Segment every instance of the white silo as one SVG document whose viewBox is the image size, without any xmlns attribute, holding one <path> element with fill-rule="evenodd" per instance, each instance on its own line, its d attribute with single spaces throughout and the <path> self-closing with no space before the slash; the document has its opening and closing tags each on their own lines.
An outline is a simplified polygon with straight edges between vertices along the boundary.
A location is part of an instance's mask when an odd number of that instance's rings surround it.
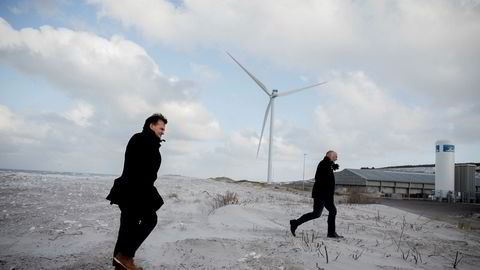
<svg viewBox="0 0 480 270">
<path fill-rule="evenodd" d="M 451 141 L 447 140 L 438 140 L 435 144 L 436 151 L 435 174 L 435 192 L 437 198 L 446 198 L 449 191 L 450 192 L 454 192 L 455 178 L 455 147 Z"/>
</svg>

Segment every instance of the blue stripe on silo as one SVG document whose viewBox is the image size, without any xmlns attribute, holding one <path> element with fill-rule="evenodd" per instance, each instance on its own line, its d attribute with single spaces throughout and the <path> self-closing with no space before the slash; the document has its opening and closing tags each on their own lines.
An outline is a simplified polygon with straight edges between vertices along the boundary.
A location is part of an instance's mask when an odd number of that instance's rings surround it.
<svg viewBox="0 0 480 270">
<path fill-rule="evenodd" d="M 443 145 L 443 152 L 455 152 L 455 146 L 453 145 Z"/>
</svg>

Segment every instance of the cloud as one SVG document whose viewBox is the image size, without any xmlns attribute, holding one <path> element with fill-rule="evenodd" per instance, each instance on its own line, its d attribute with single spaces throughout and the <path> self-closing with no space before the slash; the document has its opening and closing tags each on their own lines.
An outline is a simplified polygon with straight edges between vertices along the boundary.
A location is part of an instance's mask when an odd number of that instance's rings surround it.
<svg viewBox="0 0 480 270">
<path fill-rule="evenodd" d="M 50 131 L 51 130 L 51 126 L 47 124 L 43 124 L 33 121 L 29 121 L 23 116 L 15 113 L 8 107 L 0 104 L 0 144 L 4 150 L 9 149 L 5 152 L 13 152 L 24 146 L 29 147 L 40 144 Z"/>
<path fill-rule="evenodd" d="M 330 92 L 334 94 L 326 98 L 322 105 L 317 106 L 315 112 L 318 132 L 321 132 L 323 141 L 334 146 L 348 148 L 352 150 L 361 144 L 370 151 L 379 154 L 380 149 L 384 149 L 389 144 L 403 148 L 408 141 L 402 143 L 399 139 L 404 134 L 420 130 L 425 123 L 425 112 L 420 108 L 405 105 L 392 98 L 387 91 L 376 84 L 362 72 L 352 72 L 344 74 L 336 74 L 334 80 L 329 83 Z M 380 133 L 382 138 L 386 139 L 387 143 L 369 139 Z"/>
<path fill-rule="evenodd" d="M 480 52 L 480 3 L 476 1 L 359 1 L 341 0 L 296 2 L 288 0 L 271 0 L 258 2 L 240 1 L 186 0 L 178 4 L 165 0 L 120 1 L 116 0 L 89 0 L 90 3 L 98 7 L 99 17 L 116 19 L 127 27 L 137 29 L 149 39 L 176 49 L 214 48 L 246 51 L 254 57 L 265 59 L 289 69 L 328 71 L 332 69 L 363 70 L 390 83 L 392 90 L 446 105 L 453 100 L 467 102 L 476 96 L 476 87 L 480 82 L 479 76 L 474 72 L 480 68 L 477 57 Z"/>
<path fill-rule="evenodd" d="M 313 121 L 307 130 L 297 123 L 279 119 L 275 121 L 275 130 L 273 160 L 277 180 L 300 179 L 304 152 L 308 154 L 307 167 L 307 177 L 312 176 L 318 162 L 328 150 L 333 149 L 339 152 L 340 164 L 356 168 L 364 166 L 382 166 L 412 164 L 432 163 L 433 145 L 436 140 L 443 138 L 449 138 L 457 144 L 467 145 L 459 155 L 459 160 L 471 159 L 475 151 L 473 147 L 477 143 L 480 130 L 480 115 L 474 106 L 463 106 L 456 104 L 446 107 L 429 108 L 424 106 L 406 102 L 394 94 L 392 90 L 375 81 L 363 71 L 353 72 L 332 72 L 330 81 L 326 87 L 328 91 L 318 91 L 319 101 L 313 112 Z M 259 158 L 252 162 L 258 146 L 259 130 L 245 130 L 231 133 L 225 145 L 216 149 L 219 155 L 233 158 L 242 163 L 258 166 L 257 176 L 266 169 L 266 160 L 268 156 L 268 128 L 263 140 Z"/>
<path fill-rule="evenodd" d="M 220 72 L 217 71 L 211 67 L 207 65 L 200 64 L 194 63 L 193 62 L 189 64 L 195 76 L 196 75 L 200 80 L 209 81 L 214 80 L 220 78 Z"/>
<path fill-rule="evenodd" d="M 275 121 L 274 175 L 279 179 L 301 176 L 303 153 L 316 162 L 331 147 L 340 152 L 340 161 L 352 167 L 431 160 L 431 146 L 436 139 L 447 138 L 471 148 L 477 145 L 480 128 L 480 104 L 477 100 L 479 77 L 480 12 L 478 1 L 305 1 L 300 4 L 294 1 L 216 1 L 210 0 L 163 1 L 90 0 L 97 9 L 100 20 L 118 20 L 130 30 L 138 30 L 150 41 L 162 44 L 161 49 L 184 50 L 196 52 L 228 51 L 254 59 L 268 68 L 290 72 L 305 81 L 330 81 L 318 94 L 317 107 L 311 112 L 314 121 L 302 126 L 303 116 L 296 122 L 289 122 L 280 118 Z M 140 130 L 145 118 L 154 112 L 163 112 L 169 120 L 166 137 L 168 141 L 162 149 L 166 156 L 163 167 L 182 174 L 215 176 L 222 174 L 240 178 L 256 178 L 266 172 L 267 142 L 266 132 L 259 159 L 254 159 L 260 131 L 236 127 L 225 132 L 216 116 L 201 101 L 201 84 L 224 79 L 217 66 L 189 61 L 195 82 L 166 75 L 144 47 L 120 35 L 104 37 L 94 33 L 48 26 L 16 29 L 0 17 L 0 64 L 15 68 L 27 75 L 41 77 L 56 90 L 74 101 L 67 111 L 31 114 L 0 106 L 1 147 L 18 156 L 3 154 L 1 163 L 20 164 L 25 156 L 33 165 L 37 159 L 46 167 L 72 168 L 73 164 L 82 164 L 83 168 L 113 168 L 110 172 L 119 170 L 125 145 L 131 135 Z M 94 151 L 103 151 L 103 160 L 94 158 L 84 161 L 86 156 L 102 156 Z M 24 13 L 19 4 L 10 9 Z"/>
<path fill-rule="evenodd" d="M 155 62 L 141 46 L 120 36 L 113 36 L 109 39 L 102 38 L 92 33 L 84 32 L 78 32 L 63 28 L 55 29 L 49 26 L 43 26 L 38 29 L 26 28 L 16 31 L 4 20 L 0 18 L 0 34 L 3 38 L 0 42 L 0 61 L 17 68 L 28 74 L 35 74 L 43 77 L 56 86 L 61 91 L 73 98 L 93 100 L 102 102 L 126 95 L 133 96 L 138 96 L 146 100 L 155 100 L 188 99 L 192 98 L 191 83 L 166 76 L 161 72 Z"/>
<path fill-rule="evenodd" d="M 5 106 L 0 106 L 0 130 L 5 130 L 10 129 L 14 127 L 14 116 L 10 110 Z"/>
<path fill-rule="evenodd" d="M 199 103 L 179 101 L 165 102 L 159 106 L 169 118 L 169 124 L 175 128 L 178 133 L 175 137 L 194 140 L 214 140 L 222 138 L 222 131 L 219 123 L 215 118 L 215 116 Z"/>
<path fill-rule="evenodd" d="M 219 154 L 224 155 L 234 159 L 238 159 L 254 158 L 257 150 L 259 137 L 258 133 L 252 130 L 246 129 L 234 131 L 229 134 L 225 141 L 225 144 L 218 147 L 214 150 Z"/>
<path fill-rule="evenodd" d="M 103 38 L 87 32 L 76 32 L 65 28 L 55 29 L 48 26 L 43 26 L 38 29 L 26 28 L 16 32 L 5 20 L 0 19 L 0 34 L 3 38 L 0 42 L 0 60 L 29 74 L 35 74 L 43 77 L 73 98 L 106 99 L 128 93 L 148 98 L 159 96 L 167 98 L 182 97 L 184 93 L 182 88 L 176 88 L 177 84 L 161 73 L 156 64 L 140 46 L 119 36 L 114 36 L 109 40 Z"/>
<path fill-rule="evenodd" d="M 189 146 L 192 151 L 199 147 L 194 144 L 220 139 L 223 135 L 219 121 L 197 98 L 193 82 L 172 77 L 163 74 L 156 63 L 141 46 L 120 36 L 115 36 L 107 39 L 88 32 L 81 32 L 63 28 L 56 29 L 49 26 L 43 26 L 38 29 L 26 28 L 15 30 L 5 20 L 0 18 L 0 63 L 16 68 L 28 76 L 39 76 L 52 85 L 54 89 L 70 98 L 74 103 L 71 108 L 65 111 L 53 111 L 31 115 L 21 112 L 15 113 L 5 106 L 1 107 L 0 123 L 1 131 L 9 145 L 15 145 L 18 156 L 28 157 L 23 163 L 34 163 L 33 157 L 39 157 L 26 147 L 26 143 L 38 142 L 39 146 L 36 150 L 52 156 L 48 165 L 48 159 L 44 159 L 45 167 L 50 168 L 58 166 L 64 170 L 97 171 L 118 171 L 119 162 L 112 164 L 123 157 L 122 150 L 128 139 L 135 132 L 140 131 L 146 117 L 156 112 L 164 113 L 170 121 L 167 130 L 167 136 L 184 141 L 183 146 Z M 101 161 L 96 165 L 91 159 L 84 162 L 76 162 L 92 154 L 96 151 L 104 151 L 106 157 L 111 157 L 111 161 Z M 29 126 L 35 127 L 36 132 L 43 130 L 43 137 L 38 134 L 32 137 L 27 130 Z M 99 168 L 99 164 L 105 164 L 105 168 Z"/>
<path fill-rule="evenodd" d="M 140 45 L 115 35 L 109 40 L 87 32 L 78 32 L 63 28 L 55 29 L 46 25 L 39 29 L 25 28 L 18 31 L 14 29 L 4 20 L 0 18 L 0 61 L 19 69 L 28 74 L 41 76 L 71 98 L 86 101 L 77 105 L 77 108 L 63 114 L 66 118 L 81 126 L 86 126 L 90 124 L 89 120 L 94 117 L 93 108 L 104 108 L 107 103 L 110 110 L 123 115 L 124 119 L 129 120 L 124 124 L 131 124 L 136 121 L 143 121 L 149 114 L 163 110 L 179 120 L 172 130 L 187 139 L 210 139 L 218 135 L 220 127 L 212 114 L 196 100 L 192 82 L 182 80 L 164 75 L 155 62 Z"/>
<path fill-rule="evenodd" d="M 44 17 L 52 17 L 56 16 L 63 15 L 61 10 L 59 6 L 69 4 L 68 0 L 30 0 L 26 1 L 17 1 L 14 5 L 10 5 L 8 8 L 13 14 L 18 15 L 26 13 L 33 11 L 40 15 Z"/>
<path fill-rule="evenodd" d="M 72 109 L 64 113 L 64 117 L 67 119 L 72 121 L 79 126 L 84 127 L 89 126 L 92 124 L 88 121 L 94 114 L 94 110 L 93 106 L 83 102 L 78 102 L 75 108 Z"/>
<path fill-rule="evenodd" d="M 217 175 L 224 175 L 228 169 L 228 176 L 237 179 L 252 179 L 265 181 L 267 176 L 268 152 L 268 139 L 264 136 L 258 158 L 256 155 L 260 135 L 258 131 L 247 129 L 241 129 L 229 133 L 219 146 L 215 147 L 213 151 L 205 154 L 205 158 L 216 164 L 221 164 L 225 171 L 216 170 Z M 273 149 L 272 160 L 273 174 L 276 181 L 299 180 L 302 174 L 298 174 L 299 166 L 299 160 L 303 158 L 303 154 L 296 140 L 292 140 L 285 134 L 288 126 L 289 132 L 293 132 L 295 126 L 277 120 L 275 124 L 279 133 L 273 139 Z M 268 129 L 266 133 L 268 136 Z"/>
<path fill-rule="evenodd" d="M 0 105 L 0 164 L 6 168 L 32 169 L 62 171 L 113 173 L 121 171 L 122 160 L 125 144 L 128 139 L 128 135 L 124 136 L 113 137 L 102 129 L 88 125 L 80 127 L 73 121 L 66 119 L 63 113 L 39 112 L 32 114 L 14 111 L 4 105 Z"/>
<path fill-rule="evenodd" d="M 329 91 L 332 95 L 322 95 L 323 103 L 315 108 L 315 118 L 314 133 L 310 135 L 310 142 L 314 149 L 326 151 L 330 148 L 336 149 L 343 154 L 343 160 L 355 167 L 378 165 L 386 166 L 392 163 L 413 163 L 428 159 L 433 152 L 427 150 L 436 140 L 442 138 L 449 138 L 458 142 L 473 142 L 471 134 L 480 131 L 474 124 L 480 120 L 480 114 L 474 112 L 472 107 L 463 108 L 455 105 L 450 107 L 428 108 L 412 104 L 408 104 L 397 98 L 387 89 L 377 84 L 363 72 L 334 73 L 334 78 L 329 84 Z M 420 151 L 421 155 L 411 155 Z"/>
</svg>

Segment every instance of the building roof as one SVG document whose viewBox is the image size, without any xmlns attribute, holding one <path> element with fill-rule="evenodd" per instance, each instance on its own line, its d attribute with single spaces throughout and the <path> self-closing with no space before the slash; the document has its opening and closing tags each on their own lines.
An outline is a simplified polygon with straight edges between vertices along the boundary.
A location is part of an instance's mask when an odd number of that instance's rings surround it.
<svg viewBox="0 0 480 270">
<path fill-rule="evenodd" d="M 433 184 L 435 183 L 435 175 L 427 173 L 411 173 L 405 172 L 389 171 L 374 169 L 344 169 L 353 173 L 366 180 L 377 181 L 400 182 L 422 183 Z"/>
</svg>

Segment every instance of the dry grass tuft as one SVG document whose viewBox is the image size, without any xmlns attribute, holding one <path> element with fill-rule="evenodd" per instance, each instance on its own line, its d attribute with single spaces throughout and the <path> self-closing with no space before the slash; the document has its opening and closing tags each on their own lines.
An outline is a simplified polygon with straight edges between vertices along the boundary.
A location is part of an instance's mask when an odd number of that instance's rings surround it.
<svg viewBox="0 0 480 270">
<path fill-rule="evenodd" d="M 228 191 L 224 194 L 218 194 L 211 199 L 213 199 L 210 203 L 212 208 L 211 211 L 212 212 L 216 209 L 227 205 L 234 204 L 240 204 L 237 193 Z"/>
<path fill-rule="evenodd" d="M 377 203 L 378 199 L 368 194 L 363 192 L 359 189 L 354 188 L 351 188 L 347 189 L 347 194 L 346 203 L 351 204 L 370 204 Z"/>
<path fill-rule="evenodd" d="M 175 199 L 179 199 L 179 197 L 177 193 L 171 193 L 167 195 L 168 198 Z"/>
</svg>

